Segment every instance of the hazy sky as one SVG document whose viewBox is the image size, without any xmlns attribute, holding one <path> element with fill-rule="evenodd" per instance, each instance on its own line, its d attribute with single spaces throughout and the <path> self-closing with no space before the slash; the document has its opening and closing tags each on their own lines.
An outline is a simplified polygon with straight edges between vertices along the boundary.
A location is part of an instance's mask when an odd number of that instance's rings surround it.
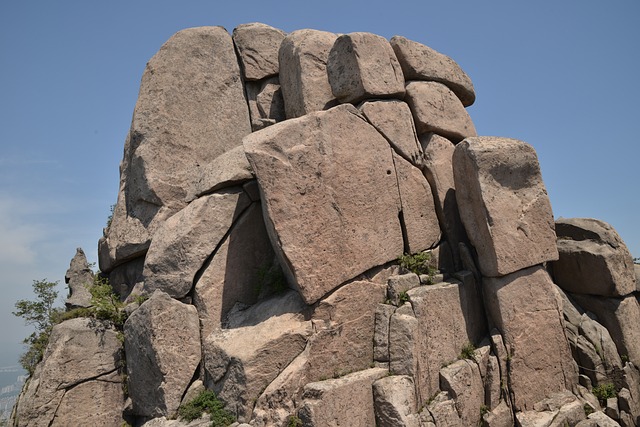
<svg viewBox="0 0 640 427">
<path fill-rule="evenodd" d="M 528 142 L 536 149 L 556 217 L 596 217 L 612 224 L 625 240 L 634 257 L 640 256 L 640 227 L 636 224 L 640 207 L 640 148 L 635 135 L 640 116 L 638 74 L 640 67 L 640 1 L 602 1 L 406 1 L 228 1 L 13 1 L 0 2 L 0 294 L 0 365 L 14 361 L 22 349 L 18 342 L 31 331 L 10 314 L 17 299 L 30 298 L 33 279 L 64 280 L 64 275 L 77 246 L 83 247 L 90 261 L 97 261 L 97 243 L 118 190 L 118 167 L 145 63 L 174 32 L 190 26 L 220 25 L 231 31 L 239 24 L 258 21 L 289 31 L 307 27 L 339 33 L 369 31 L 389 38 L 397 34 L 424 43 L 456 60 L 474 81 L 478 101 L 468 109 L 479 134 L 513 137 Z"/>
</svg>

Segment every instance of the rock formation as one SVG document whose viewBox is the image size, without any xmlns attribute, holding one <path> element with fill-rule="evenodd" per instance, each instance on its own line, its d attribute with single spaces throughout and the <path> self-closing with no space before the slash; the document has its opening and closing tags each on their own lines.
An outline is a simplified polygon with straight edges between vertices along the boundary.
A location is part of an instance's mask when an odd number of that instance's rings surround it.
<svg viewBox="0 0 640 427">
<path fill-rule="evenodd" d="M 554 219 L 534 148 L 516 139 L 478 136 L 466 109 L 477 97 L 470 79 L 452 58 L 398 35 L 389 40 L 370 33 L 333 34 L 310 29 L 287 33 L 260 23 L 237 26 L 231 35 L 221 27 L 191 28 L 172 36 L 146 66 L 121 165 L 120 190 L 112 221 L 99 243 L 100 269 L 127 307 L 122 331 L 94 319 L 68 319 L 55 327 L 43 359 L 23 391 L 13 415 L 14 426 L 102 425 L 163 426 L 204 425 L 206 418 L 189 423 L 177 418 L 179 408 L 204 390 L 214 391 L 228 412 L 243 426 L 545 426 L 640 425 L 640 316 L 638 270 L 620 236 L 606 222 L 590 219 Z M 79 253 L 69 269 L 70 309 L 88 306 L 76 284 L 86 272 Z"/>
</svg>

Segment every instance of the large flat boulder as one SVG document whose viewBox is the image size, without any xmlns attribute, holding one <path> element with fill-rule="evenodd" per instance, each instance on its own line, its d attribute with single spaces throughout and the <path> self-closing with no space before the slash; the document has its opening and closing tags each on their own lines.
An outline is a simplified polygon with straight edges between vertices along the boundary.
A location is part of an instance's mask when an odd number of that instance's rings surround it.
<svg viewBox="0 0 640 427">
<path fill-rule="evenodd" d="M 329 82 L 333 93 L 339 101 L 344 103 L 349 102 L 354 103 L 364 99 L 393 97 L 402 99 L 405 91 L 402 70 L 391 46 L 385 38 L 371 33 L 361 32 L 339 35 L 330 51 L 327 62 L 327 70 Z"/>
<path fill-rule="evenodd" d="M 146 256 L 144 270 L 144 288 L 147 294 L 159 289 L 175 298 L 181 298 L 191 291 L 196 275 L 224 237 L 234 222 L 250 204 L 250 199 L 240 188 L 236 187 L 199 198 L 163 223 L 158 230 Z"/>
<path fill-rule="evenodd" d="M 470 78 L 453 59 L 427 46 L 400 36 L 391 37 L 390 43 L 402 68 L 406 80 L 423 80 L 443 83 L 453 91 L 465 107 L 472 105 L 475 100 L 475 92 Z"/>
<path fill-rule="evenodd" d="M 550 202 L 541 175 L 538 160 L 534 149 L 524 142 L 512 139 L 493 137 L 469 138 L 457 145 L 453 157 L 453 167 L 456 189 L 456 198 L 462 220 L 469 238 L 478 253 L 479 266 L 483 275 L 491 277 L 503 276 L 544 262 L 558 259 L 553 215 Z"/>
<path fill-rule="evenodd" d="M 132 413 L 144 417 L 174 416 L 184 394 L 192 380 L 201 359 L 200 330 L 197 312 L 194 306 L 181 303 L 158 289 L 136 310 L 129 316 L 124 326 L 124 343 L 127 363 L 128 381 L 128 391 L 132 401 Z"/>
<path fill-rule="evenodd" d="M 457 143 L 465 138 L 477 136 L 475 127 L 462 103 L 449 88 L 441 83 L 424 81 L 412 81 L 407 83 L 405 99 L 412 111 L 418 135 L 429 132 L 433 132 L 445 137 Z"/>
<path fill-rule="evenodd" d="M 292 32 L 285 37 L 280 46 L 279 53 L 279 77 L 285 105 L 286 118 L 294 118 L 302 116 L 313 111 L 323 110 L 336 105 L 337 101 L 332 92 L 327 73 L 327 60 L 331 49 L 338 35 L 322 31 L 305 29 Z"/>
<path fill-rule="evenodd" d="M 556 283 L 566 291 L 574 293 L 607 296 L 627 296 L 636 290 L 636 281 L 633 260 L 631 254 L 621 238 L 612 226 L 600 220 L 588 218 L 573 218 L 556 220 L 557 244 L 560 258 L 552 264 L 553 272 Z"/>
<path fill-rule="evenodd" d="M 233 30 L 232 37 L 239 54 L 244 78 L 249 81 L 258 80 L 278 74 L 279 70 L 278 57 L 278 52 L 283 39 L 287 35 L 283 31 L 262 23 L 249 23 L 240 25 Z"/>
<path fill-rule="evenodd" d="M 262 193 L 266 224 L 274 247 L 290 283 L 298 288 L 306 302 L 311 304 L 341 284 L 374 267 L 396 259 L 404 247 L 400 222 L 398 218 L 400 203 L 392 152 L 386 140 L 363 118 L 355 107 L 346 104 L 324 112 L 317 112 L 298 119 L 284 121 L 247 136 L 244 141 L 247 156 L 257 177 Z"/>
<path fill-rule="evenodd" d="M 195 180 L 193 188 L 194 193 L 187 196 L 189 202 L 204 195 L 209 194 L 221 189 L 241 184 L 253 178 L 252 171 L 245 154 L 243 146 L 239 145 L 214 159 L 197 170 L 198 175 Z"/>
<path fill-rule="evenodd" d="M 187 195 L 192 194 L 198 169 L 223 153 L 239 145 L 243 137 L 252 131 L 238 63 L 231 37 L 223 27 L 200 27 L 182 30 L 171 37 L 148 63 L 143 75 L 121 166 L 121 182 L 118 203 L 105 241 L 104 258 L 111 263 L 101 261 L 101 266 L 112 267 L 122 260 L 142 255 L 158 224 L 185 206 Z"/>
<path fill-rule="evenodd" d="M 571 390 L 577 383 L 577 370 L 574 364 L 564 331 L 561 308 L 555 294 L 552 281 L 543 266 L 536 266 L 499 278 L 483 278 L 483 285 L 485 305 L 488 315 L 501 333 L 509 355 L 508 372 L 515 410 L 522 411 L 534 408 L 533 404 L 556 392 Z"/>
</svg>

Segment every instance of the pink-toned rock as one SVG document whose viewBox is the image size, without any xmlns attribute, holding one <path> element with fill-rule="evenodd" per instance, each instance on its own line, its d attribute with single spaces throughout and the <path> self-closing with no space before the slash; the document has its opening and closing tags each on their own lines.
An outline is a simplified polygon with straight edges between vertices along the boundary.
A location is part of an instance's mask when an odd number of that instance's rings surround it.
<svg viewBox="0 0 640 427">
<path fill-rule="evenodd" d="M 502 276 L 531 266 L 558 259 L 553 216 L 549 199 L 541 175 L 538 160 L 534 149 L 524 142 L 512 139 L 492 137 L 469 138 L 457 145 L 453 158 L 453 167 L 459 212 L 467 233 L 478 254 L 479 266 L 483 275 L 491 277 Z"/>
<path fill-rule="evenodd" d="M 327 62 L 327 72 L 332 91 L 338 100 L 344 103 L 349 102 L 354 103 L 366 98 L 384 98 L 393 97 L 401 99 L 405 91 L 402 70 L 394 52 L 389 43 L 385 38 L 371 33 L 357 32 L 339 36 L 330 51 Z"/>
<path fill-rule="evenodd" d="M 411 111 L 406 103 L 398 100 L 380 100 L 376 101 L 367 101 L 360 105 L 359 108 L 368 121 L 385 137 L 396 152 L 406 160 L 410 161 L 415 167 L 421 167 L 423 159 L 422 151 L 418 141 L 412 116 Z"/>
<path fill-rule="evenodd" d="M 280 121 L 285 120 L 285 110 L 282 92 L 278 77 L 272 77 L 264 80 L 252 82 L 245 82 L 245 85 L 251 118 L 252 131 L 256 131 Z"/>
<path fill-rule="evenodd" d="M 439 82 L 411 81 L 406 86 L 406 100 L 410 107 L 414 118 L 418 135 L 429 132 L 434 132 L 451 140 L 456 143 L 465 138 L 477 136 L 475 127 L 462 103 L 449 88 Z"/>
<path fill-rule="evenodd" d="M 245 154 L 243 146 L 240 145 L 235 148 L 228 151 L 219 156 L 214 160 L 198 169 L 198 176 L 195 181 L 193 189 L 194 193 L 188 196 L 188 200 L 193 200 L 204 195 L 214 192 L 223 188 L 239 185 L 253 178 L 252 171 Z"/>
<path fill-rule="evenodd" d="M 464 425 L 469 426 L 478 425 L 480 421 L 481 409 L 485 401 L 483 381 L 477 364 L 473 361 L 463 359 L 455 362 L 441 369 L 439 374 L 440 380 L 440 387 L 443 391 L 447 391 L 450 397 L 452 397 L 456 403 L 456 408 Z"/>
<path fill-rule="evenodd" d="M 299 117 L 311 112 L 327 109 L 337 104 L 329 83 L 326 66 L 329 53 L 337 37 L 335 34 L 321 31 L 307 29 L 295 31 L 287 35 L 281 43 L 278 56 L 280 69 L 279 76 L 285 108 L 287 118 Z"/>
<path fill-rule="evenodd" d="M 621 238 L 612 226 L 600 220 L 587 218 L 573 218 L 571 219 L 559 219 L 556 223 L 557 242 L 560 259 L 552 264 L 553 272 L 556 283 L 566 291 L 574 293 L 607 296 L 627 296 L 636 290 L 636 280 L 632 256 Z"/>
<path fill-rule="evenodd" d="M 391 149 L 384 138 L 366 122 L 354 106 L 342 105 L 325 112 L 312 113 L 302 118 L 282 122 L 247 136 L 244 141 L 247 156 L 257 177 L 264 198 L 263 203 L 268 233 L 290 283 L 298 288 L 306 302 L 311 304 L 341 284 L 372 268 L 393 260 L 403 251 L 402 233 L 398 216 L 400 201 Z"/>
<path fill-rule="evenodd" d="M 183 30 L 172 36 L 149 62 L 143 75 L 140 90 L 123 156 L 119 197 L 112 221 L 101 249 L 100 262 L 104 272 L 108 272 L 119 263 L 143 254 L 157 226 L 184 206 L 186 196 L 191 193 L 198 168 L 241 143 L 242 137 L 251 132 L 248 109 L 241 80 L 240 71 L 231 37 L 223 27 L 200 27 Z"/>
<path fill-rule="evenodd" d="M 260 275 L 265 275 L 270 264 L 274 257 L 274 253 L 265 228 L 260 204 L 254 203 L 241 215 L 220 244 L 212 258 L 204 265 L 201 277 L 197 280 L 193 295 L 193 302 L 197 309 L 201 327 L 202 336 L 207 337 L 214 330 L 220 328 L 224 318 L 234 305 L 238 302 L 245 304 L 254 304 L 259 296 L 260 291 L 256 286 L 266 286 L 261 281 Z"/>
<path fill-rule="evenodd" d="M 483 279 L 485 306 L 488 314 L 503 336 L 507 349 L 510 349 L 509 378 L 515 409 L 524 411 L 533 408 L 533 404 L 556 392 L 571 390 L 578 382 L 577 368 L 574 364 L 564 331 L 561 308 L 553 290 L 553 284 L 546 270 L 541 266 L 536 266 L 499 278 L 487 278 Z"/>
<path fill-rule="evenodd" d="M 147 294 L 159 289 L 175 298 L 181 298 L 191 291 L 197 273 L 202 267 L 205 261 L 223 239 L 233 223 L 250 204 L 248 196 L 239 188 L 235 187 L 224 191 L 199 198 L 169 219 L 158 229 L 145 259 L 144 276 L 144 288 Z"/>
<path fill-rule="evenodd" d="M 239 58 L 242 64 L 242 68 L 243 74 L 246 80 L 257 80 L 278 74 L 279 69 L 278 60 L 278 52 L 282 41 L 287 34 L 283 31 L 262 23 L 250 23 L 240 25 L 233 30 L 232 37 L 239 54 Z"/>
<path fill-rule="evenodd" d="M 373 383 L 374 406 L 376 418 L 376 426 L 381 427 L 417 427 L 417 423 L 411 419 L 412 414 L 417 414 L 417 403 L 415 393 L 415 387 L 412 376 L 389 376 L 380 379 Z"/>
<path fill-rule="evenodd" d="M 400 36 L 391 37 L 390 43 L 402 68 L 406 80 L 423 80 L 440 82 L 449 87 L 456 95 L 465 107 L 472 105 L 475 100 L 475 92 L 471 80 L 468 76 L 453 59 L 427 46 Z"/>
</svg>

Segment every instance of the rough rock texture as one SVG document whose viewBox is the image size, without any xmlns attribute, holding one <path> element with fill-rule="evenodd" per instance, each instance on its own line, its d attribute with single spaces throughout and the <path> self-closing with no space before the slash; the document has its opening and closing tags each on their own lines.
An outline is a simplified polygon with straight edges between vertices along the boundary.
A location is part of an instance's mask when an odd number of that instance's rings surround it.
<svg viewBox="0 0 640 427">
<path fill-rule="evenodd" d="M 481 408 L 484 404 L 485 399 L 483 383 L 478 365 L 475 362 L 467 360 L 459 360 L 445 367 L 440 370 L 440 387 L 443 391 L 447 391 L 456 403 L 456 408 L 464 426 L 468 426 L 477 425 L 480 420 Z"/>
<path fill-rule="evenodd" d="M 451 90 L 441 83 L 433 82 L 413 81 L 406 84 L 406 100 L 412 111 L 418 135 L 428 132 L 433 132 L 457 142 L 465 138 L 477 135 L 475 128 L 466 110 L 460 101 Z"/>
<path fill-rule="evenodd" d="M 502 276 L 545 262 L 558 259 L 553 216 L 549 199 L 541 175 L 535 150 L 528 144 L 514 139 L 487 137 L 467 138 L 456 147 L 453 157 L 453 166 L 456 189 L 456 197 L 461 218 L 471 242 L 478 253 L 479 266 L 483 275 L 491 277 Z"/>
<path fill-rule="evenodd" d="M 145 259 L 144 276 L 144 290 L 149 293 L 159 289 L 176 298 L 181 298 L 191 291 L 197 272 L 202 268 L 205 261 L 215 250 L 233 223 L 251 203 L 248 197 L 241 189 L 236 187 L 218 192 L 198 199 L 164 222 L 158 229 Z"/>
<path fill-rule="evenodd" d="M 124 395 L 122 385 L 122 378 L 118 370 L 121 356 L 120 345 L 116 331 L 98 321 L 82 318 L 77 318 L 60 323 L 54 327 L 42 361 L 26 384 L 16 406 L 16 426 L 61 426 L 94 424 L 103 425 L 120 425 L 122 421 L 122 411 L 124 404 Z"/>
<path fill-rule="evenodd" d="M 401 427 L 419 426 L 414 415 L 417 411 L 417 403 L 415 393 L 415 387 L 412 376 L 389 376 L 380 379 L 373 383 L 373 392 L 376 421 L 375 425 L 381 427 Z"/>
<path fill-rule="evenodd" d="M 337 426 L 346 425 L 354 427 L 369 427 L 375 425 L 372 385 L 374 382 L 387 374 L 387 370 L 379 368 L 373 368 L 347 375 L 341 378 L 306 384 L 303 396 L 303 404 L 298 414 L 305 426 Z M 355 412 L 353 408 L 359 408 Z"/>
<path fill-rule="evenodd" d="M 484 278 L 483 283 L 483 291 L 486 307 L 494 324 L 501 332 L 510 356 L 508 367 L 510 386 L 516 411 L 531 409 L 534 403 L 552 394 L 566 389 L 570 390 L 577 384 L 578 376 L 564 332 L 562 314 L 553 289 L 553 284 L 547 273 L 540 265 L 500 278 Z M 553 352 L 547 350 L 553 348 Z"/>
<path fill-rule="evenodd" d="M 286 119 L 284 103 L 281 86 L 278 77 L 272 77 L 256 82 L 246 82 L 245 85 L 251 118 L 252 130 L 256 131 Z"/>
<path fill-rule="evenodd" d="M 402 99 L 405 91 L 405 84 L 401 67 L 391 46 L 385 38 L 371 33 L 358 32 L 339 36 L 330 51 L 327 62 L 327 73 L 332 92 L 338 100 L 344 103 L 350 102 L 354 103 L 366 98 L 382 98 L 393 97 Z"/>
<path fill-rule="evenodd" d="M 552 264 L 553 272 L 556 283 L 566 291 L 574 293 L 607 296 L 627 296 L 636 290 L 636 283 L 633 259 L 625 244 L 615 230 L 608 224 L 599 220 L 587 218 L 574 218 L 556 220 L 557 244 L 560 258 Z"/>
<path fill-rule="evenodd" d="M 182 397 L 189 385 L 201 359 L 200 334 L 198 318 L 196 308 L 173 299 L 164 292 L 157 290 L 135 311 L 130 316 L 124 325 L 125 347 L 128 377 L 128 389 L 132 402 L 132 410 L 135 415 L 148 417 L 173 416 L 178 408 Z"/>
<path fill-rule="evenodd" d="M 70 266 L 65 275 L 65 282 L 68 286 L 69 292 L 68 296 L 65 302 L 65 306 L 69 309 L 80 307 L 89 307 L 91 304 L 91 295 L 88 288 L 93 285 L 94 276 L 85 256 L 84 252 L 81 248 L 77 248 L 76 253 L 70 262 Z"/>
<path fill-rule="evenodd" d="M 337 104 L 330 86 L 326 70 L 326 65 L 329 53 L 337 37 L 335 34 L 314 30 L 298 30 L 287 35 L 280 46 L 279 53 L 280 79 L 285 106 L 286 118 L 292 118 L 299 117 L 311 112 L 327 109 Z"/>
<path fill-rule="evenodd" d="M 466 427 L 466 424 L 463 423 L 457 410 L 455 405 L 455 401 L 448 396 L 447 392 L 441 392 L 435 396 L 435 398 L 428 404 L 427 408 L 435 423 L 434 426 L 461 427 Z"/>
<path fill-rule="evenodd" d="M 400 203 L 391 150 L 383 137 L 363 119 L 354 107 L 345 104 L 325 112 L 312 113 L 302 118 L 283 122 L 248 136 L 244 141 L 247 156 L 256 174 L 264 200 L 263 207 L 271 239 L 290 283 L 297 286 L 306 302 L 311 304 L 342 283 L 373 267 L 395 259 L 404 250 L 398 213 Z M 375 198 L 376 204 L 369 203 Z"/>
<path fill-rule="evenodd" d="M 378 304 L 376 308 L 375 315 L 374 344 L 374 361 L 379 362 L 389 362 L 389 333 L 391 316 L 392 316 L 395 310 L 394 306 L 387 304 Z"/>
<path fill-rule="evenodd" d="M 120 296 L 120 300 L 126 300 L 131 294 L 134 288 L 140 290 L 142 289 L 144 278 L 143 279 L 144 257 L 139 257 L 119 265 L 110 271 L 108 278 L 110 286 L 113 288 L 115 293 Z"/>
<path fill-rule="evenodd" d="M 278 74 L 279 70 L 278 59 L 278 52 L 282 41 L 287 34 L 283 31 L 262 23 L 250 23 L 240 25 L 233 30 L 232 37 L 239 54 L 243 75 L 246 80 L 258 80 Z"/>
<path fill-rule="evenodd" d="M 465 107 L 469 106 L 475 102 L 475 93 L 471 80 L 455 61 L 429 47 L 401 36 L 393 36 L 390 41 L 392 47 L 400 64 L 406 80 L 425 80 L 443 83 L 453 91 Z"/>
<path fill-rule="evenodd" d="M 101 270 L 107 272 L 118 263 L 141 254 L 149 243 L 149 238 L 160 223 L 184 206 L 187 195 L 193 193 L 194 178 L 199 167 L 240 144 L 243 137 L 251 131 L 248 111 L 232 39 L 223 27 L 200 27 L 180 31 L 170 38 L 149 62 L 144 72 L 121 167 L 121 183 L 118 203 L 102 249 Z M 109 262 L 103 267 L 103 258 Z"/>
<path fill-rule="evenodd" d="M 199 174 L 195 182 L 193 190 L 195 194 L 188 196 L 189 201 L 207 194 L 212 193 L 220 189 L 240 184 L 245 182 L 253 178 L 252 171 L 245 154 L 243 146 L 240 145 L 235 148 L 228 151 L 219 156 L 212 161 L 197 170 Z"/>
</svg>

